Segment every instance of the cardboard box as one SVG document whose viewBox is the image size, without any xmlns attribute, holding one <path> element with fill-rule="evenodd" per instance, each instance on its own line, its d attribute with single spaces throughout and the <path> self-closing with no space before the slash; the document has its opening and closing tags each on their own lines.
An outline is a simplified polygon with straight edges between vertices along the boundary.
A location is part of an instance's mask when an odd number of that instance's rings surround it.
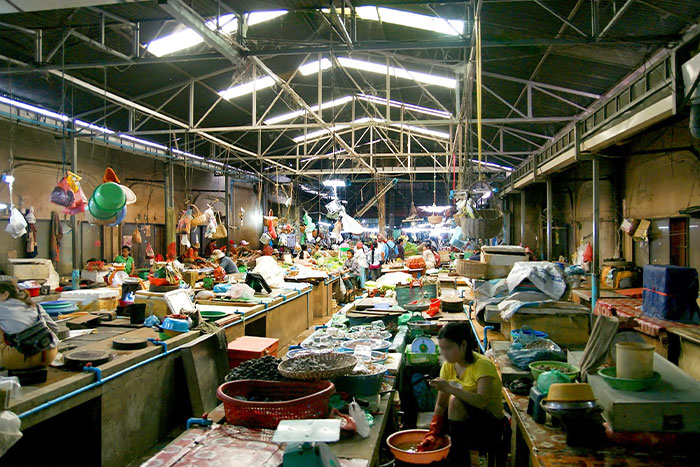
<svg viewBox="0 0 700 467">
<path fill-rule="evenodd" d="M 243 362 L 248 360 L 255 359 L 270 355 L 276 357 L 279 343 L 279 339 L 248 336 L 244 336 L 236 339 L 228 344 L 228 358 L 230 368 L 235 368 Z"/>
</svg>

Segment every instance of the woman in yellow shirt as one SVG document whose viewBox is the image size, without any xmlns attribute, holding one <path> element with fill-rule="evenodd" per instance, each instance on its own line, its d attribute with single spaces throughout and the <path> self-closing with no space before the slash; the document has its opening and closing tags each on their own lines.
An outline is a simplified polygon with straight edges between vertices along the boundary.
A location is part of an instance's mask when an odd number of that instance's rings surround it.
<svg viewBox="0 0 700 467">
<path fill-rule="evenodd" d="M 438 393 L 434 415 L 429 432 L 418 450 L 425 451 L 440 448 L 441 436 L 445 431 L 446 420 L 452 441 L 450 457 L 455 465 L 470 465 L 469 451 L 490 447 L 500 436 L 503 419 L 502 384 L 495 366 L 489 359 L 473 351 L 471 331 L 465 323 L 452 322 L 447 324 L 438 335 L 440 352 L 445 361 L 442 366 L 439 378 L 432 380 L 430 384 Z"/>
</svg>

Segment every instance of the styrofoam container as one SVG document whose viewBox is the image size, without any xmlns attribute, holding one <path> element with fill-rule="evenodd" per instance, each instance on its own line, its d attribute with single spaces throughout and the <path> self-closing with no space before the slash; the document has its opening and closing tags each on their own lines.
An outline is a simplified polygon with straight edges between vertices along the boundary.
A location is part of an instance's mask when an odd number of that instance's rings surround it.
<svg viewBox="0 0 700 467">
<path fill-rule="evenodd" d="M 523 247 L 515 246 L 482 246 L 481 261 L 492 266 L 512 266 L 517 262 L 528 261 L 528 257 Z"/>
<path fill-rule="evenodd" d="M 119 289 L 103 287 L 104 288 L 88 289 L 67 291 L 61 292 L 61 299 L 99 299 L 120 298 L 121 294 Z"/>
</svg>

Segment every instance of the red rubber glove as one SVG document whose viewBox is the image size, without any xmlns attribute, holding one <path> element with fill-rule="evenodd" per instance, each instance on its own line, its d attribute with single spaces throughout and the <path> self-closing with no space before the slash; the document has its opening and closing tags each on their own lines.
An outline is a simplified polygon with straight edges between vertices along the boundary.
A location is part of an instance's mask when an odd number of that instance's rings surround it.
<svg viewBox="0 0 700 467">
<path fill-rule="evenodd" d="M 443 436 L 445 421 L 445 416 L 439 415 L 434 415 L 431 421 L 430 428 L 424 439 L 417 448 L 417 452 L 423 452 L 436 450 L 445 447 L 447 444 L 447 439 Z"/>
</svg>

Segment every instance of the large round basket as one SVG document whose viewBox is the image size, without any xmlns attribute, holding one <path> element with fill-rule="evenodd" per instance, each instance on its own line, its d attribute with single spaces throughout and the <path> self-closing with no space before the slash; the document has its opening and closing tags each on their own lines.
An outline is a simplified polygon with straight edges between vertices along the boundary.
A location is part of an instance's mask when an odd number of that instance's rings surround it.
<svg viewBox="0 0 700 467">
<path fill-rule="evenodd" d="M 465 216 L 461 219 L 461 228 L 463 232 L 467 237 L 477 239 L 486 239 L 496 237 L 501 231 L 503 227 L 503 215 L 501 211 L 497 209 L 482 209 L 474 211 L 479 218 L 472 218 Z"/>
<path fill-rule="evenodd" d="M 350 354 L 328 353 L 326 354 L 315 354 L 282 361 L 278 366 L 278 370 L 282 376 L 290 379 L 310 381 L 327 380 L 338 376 L 342 376 L 350 373 L 357 363 L 357 358 Z M 310 368 L 317 368 L 304 371 L 295 370 L 292 368 L 305 364 Z"/>
<path fill-rule="evenodd" d="M 457 263 L 457 273 L 461 276 L 473 279 L 482 279 L 486 277 L 488 269 L 488 264 L 478 261 L 474 261 L 470 260 L 460 259 Z"/>
</svg>

